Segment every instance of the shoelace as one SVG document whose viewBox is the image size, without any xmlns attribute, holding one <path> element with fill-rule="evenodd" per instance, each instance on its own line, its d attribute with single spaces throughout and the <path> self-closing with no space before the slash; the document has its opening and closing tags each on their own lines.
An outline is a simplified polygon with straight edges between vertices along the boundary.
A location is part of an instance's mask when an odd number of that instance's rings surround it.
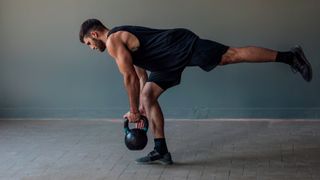
<svg viewBox="0 0 320 180">
<path fill-rule="evenodd" d="M 292 66 L 291 64 L 291 69 L 293 73 L 297 73 L 299 70 L 299 64 L 300 66 L 299 62 L 295 59 L 293 62 Z"/>
<path fill-rule="evenodd" d="M 148 156 L 152 156 L 158 153 L 154 150 L 152 151 L 148 154 Z"/>
</svg>

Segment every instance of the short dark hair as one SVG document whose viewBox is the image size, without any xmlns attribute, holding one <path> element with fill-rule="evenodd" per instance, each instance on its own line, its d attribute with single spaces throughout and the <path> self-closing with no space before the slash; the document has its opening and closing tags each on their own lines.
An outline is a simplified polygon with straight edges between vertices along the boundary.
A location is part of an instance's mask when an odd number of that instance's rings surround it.
<svg viewBox="0 0 320 180">
<path fill-rule="evenodd" d="M 80 42 L 84 43 L 84 38 L 89 35 L 89 33 L 93 30 L 99 30 L 108 29 L 97 19 L 87 19 L 87 20 L 83 22 L 80 29 L 79 36 Z"/>
</svg>

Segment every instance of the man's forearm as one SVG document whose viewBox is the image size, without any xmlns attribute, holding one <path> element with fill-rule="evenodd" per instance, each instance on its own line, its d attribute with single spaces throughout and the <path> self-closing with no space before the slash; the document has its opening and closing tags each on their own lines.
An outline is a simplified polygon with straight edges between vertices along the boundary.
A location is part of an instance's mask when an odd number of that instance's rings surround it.
<svg viewBox="0 0 320 180">
<path fill-rule="evenodd" d="M 139 112 L 139 108 L 138 110 L 139 104 L 139 96 L 140 92 L 139 81 L 138 77 L 136 75 L 130 74 L 132 75 L 124 75 L 124 81 L 125 87 L 127 91 L 129 99 L 130 111 L 131 112 Z"/>
</svg>

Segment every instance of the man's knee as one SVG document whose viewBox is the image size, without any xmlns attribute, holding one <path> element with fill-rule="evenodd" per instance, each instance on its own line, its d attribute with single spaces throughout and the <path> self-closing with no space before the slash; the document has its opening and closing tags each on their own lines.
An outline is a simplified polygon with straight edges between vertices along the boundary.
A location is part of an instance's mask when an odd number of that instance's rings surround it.
<svg viewBox="0 0 320 180">
<path fill-rule="evenodd" d="M 158 98 L 164 90 L 161 89 L 158 85 L 153 82 L 147 82 L 144 87 L 141 93 L 141 95 L 140 99 L 143 107 L 146 109 L 155 103 L 156 103 Z"/>
<path fill-rule="evenodd" d="M 149 107 L 155 102 L 157 101 L 157 97 L 154 94 L 151 89 L 144 89 L 141 94 L 141 99 L 139 99 L 143 102 L 141 102 L 143 106 L 145 109 Z"/>
<path fill-rule="evenodd" d="M 221 59 L 221 63 L 220 61 L 219 65 L 224 65 L 229 64 L 236 63 L 241 61 L 241 49 L 239 48 L 229 48 L 225 54 L 224 53 Z"/>
</svg>

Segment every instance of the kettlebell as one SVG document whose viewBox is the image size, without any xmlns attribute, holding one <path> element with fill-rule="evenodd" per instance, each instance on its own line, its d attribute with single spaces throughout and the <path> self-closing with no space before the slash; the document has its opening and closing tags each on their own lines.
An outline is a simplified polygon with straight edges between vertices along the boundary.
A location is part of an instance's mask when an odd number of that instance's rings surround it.
<svg viewBox="0 0 320 180">
<path fill-rule="evenodd" d="M 141 129 L 142 128 L 134 128 L 130 129 L 129 126 L 129 120 L 126 118 L 124 122 L 124 126 L 125 136 L 124 140 L 126 145 L 129 150 L 141 150 L 147 145 L 148 137 L 147 139 L 148 124 L 148 120 L 145 116 L 141 116 L 141 120 L 143 121 L 144 125 L 145 126 Z"/>
</svg>

